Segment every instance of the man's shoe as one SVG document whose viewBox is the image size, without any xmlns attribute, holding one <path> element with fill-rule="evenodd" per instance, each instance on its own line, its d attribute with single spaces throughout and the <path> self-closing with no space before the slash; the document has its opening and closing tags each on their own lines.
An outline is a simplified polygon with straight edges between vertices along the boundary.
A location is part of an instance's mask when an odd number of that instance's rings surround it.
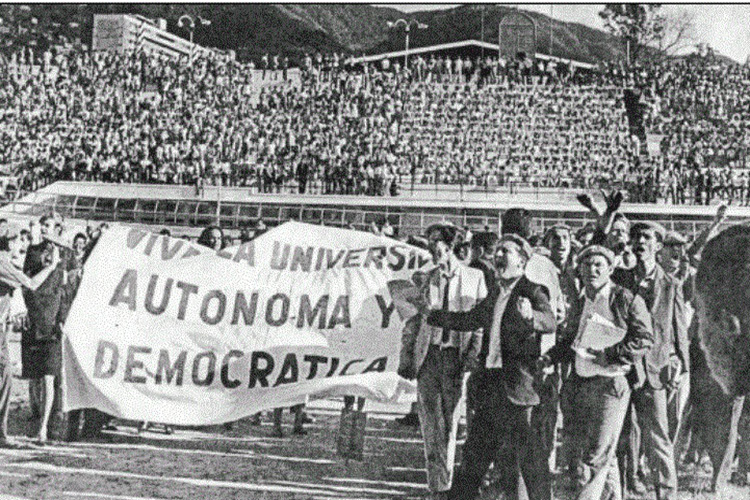
<svg viewBox="0 0 750 500">
<path fill-rule="evenodd" d="M 303 412 L 302 417 L 302 423 L 305 424 L 310 424 L 315 422 L 314 418 L 310 417 L 306 412 Z"/>
<path fill-rule="evenodd" d="M 297 428 L 293 429 L 292 433 L 296 435 L 307 435 L 308 433 L 307 431 L 302 428 Z"/>
<path fill-rule="evenodd" d="M 418 414 L 414 413 L 410 413 L 406 415 L 395 419 L 396 423 L 403 426 L 414 427 L 419 426 L 419 418 Z"/>
</svg>

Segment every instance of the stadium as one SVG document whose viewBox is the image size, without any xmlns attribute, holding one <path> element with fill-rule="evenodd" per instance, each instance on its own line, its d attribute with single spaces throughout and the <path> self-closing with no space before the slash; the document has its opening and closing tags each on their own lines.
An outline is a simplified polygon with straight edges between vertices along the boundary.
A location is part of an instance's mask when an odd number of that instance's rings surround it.
<svg viewBox="0 0 750 500">
<path fill-rule="evenodd" d="M 0 370 L 0 401 L 10 413 L 0 449 L 0 500 L 42 498 L 499 498 L 584 498 L 745 498 L 750 492 L 750 409 L 731 378 L 743 365 L 714 354 L 699 332 L 706 323 L 746 336 L 744 320 L 727 314 L 700 285 L 702 249 L 713 257 L 720 230 L 750 221 L 750 68 L 685 35 L 695 27 L 669 9 L 647 4 L 599 5 L 606 32 L 513 6 L 462 6 L 411 12 L 366 5 L 66 6 L 44 12 L 45 5 L 0 5 L 0 251 L 0 318 L 4 323 Z M 592 403 L 565 390 L 589 376 L 577 372 L 587 357 L 571 346 L 563 362 L 553 357 L 593 300 L 582 267 L 599 256 L 612 267 L 612 290 L 627 289 L 648 308 L 648 345 L 632 337 L 637 313 L 602 312 L 607 327 L 629 333 L 599 350 L 615 370 L 594 376 L 628 385 L 620 420 L 606 450 L 587 450 L 597 458 L 576 457 L 575 411 Z M 445 420 L 431 421 L 424 369 L 404 370 L 404 359 L 417 354 L 423 330 L 433 336 L 417 364 L 456 349 L 459 368 L 451 385 L 438 376 Z M 519 299 L 517 322 L 538 336 L 536 347 L 508 348 L 516 328 L 506 326 L 506 300 L 480 314 L 485 298 L 503 296 L 510 255 L 521 258 L 526 270 L 508 283 L 542 287 Z M 511 389 L 476 389 L 479 377 L 508 372 L 517 367 L 539 402 L 504 401 L 490 413 L 476 399 Z M 456 317 L 499 341 L 475 340 L 479 366 L 468 366 Z M 541 430 L 525 435 L 516 420 L 492 420 L 523 409 Z M 640 363 L 669 382 L 632 383 Z M 509 434 L 501 439 L 480 438 L 473 419 Z M 663 415 L 641 401 L 636 394 L 665 395 Z M 653 38 L 623 28 L 634 19 L 649 19 Z M 292 437 L 285 435 L 283 407 L 294 413 Z M 673 300 L 668 313 L 658 309 L 666 292 Z M 544 311 L 552 329 L 536 331 Z M 654 285 L 653 265 L 669 285 Z M 490 366 L 493 351 L 511 360 Z M 46 352 L 36 372 L 33 352 Z M 571 334 L 581 343 L 588 325 Z M 452 373 L 453 366 L 438 364 L 437 373 Z M 740 245 L 731 257 L 748 258 Z"/>
</svg>

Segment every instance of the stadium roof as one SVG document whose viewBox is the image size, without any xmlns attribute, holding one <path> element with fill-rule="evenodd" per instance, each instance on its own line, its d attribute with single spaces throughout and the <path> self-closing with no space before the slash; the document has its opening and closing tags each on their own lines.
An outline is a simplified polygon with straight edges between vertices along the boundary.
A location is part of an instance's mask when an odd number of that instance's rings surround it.
<svg viewBox="0 0 750 500">
<path fill-rule="evenodd" d="M 412 56 L 422 54 L 427 54 L 444 50 L 459 49 L 465 47 L 478 47 L 497 52 L 500 49 L 498 44 L 471 39 L 462 41 L 408 49 L 408 55 Z M 396 51 L 359 57 L 353 60 L 354 63 L 379 61 L 379 60 L 403 57 L 407 55 L 407 50 Z M 595 66 L 588 63 L 561 58 L 540 53 L 537 53 L 533 56 L 538 59 L 569 63 L 574 66 L 585 69 L 591 69 Z"/>
</svg>

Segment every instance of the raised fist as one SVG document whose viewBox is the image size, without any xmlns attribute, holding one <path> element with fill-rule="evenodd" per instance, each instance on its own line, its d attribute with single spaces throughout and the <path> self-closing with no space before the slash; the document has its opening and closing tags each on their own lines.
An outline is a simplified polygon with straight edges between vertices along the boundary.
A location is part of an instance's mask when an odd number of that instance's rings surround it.
<svg viewBox="0 0 750 500">
<path fill-rule="evenodd" d="M 519 297 L 516 305 L 519 312 L 523 319 L 529 321 L 533 319 L 533 311 L 531 303 L 528 298 L 524 297 Z"/>
</svg>

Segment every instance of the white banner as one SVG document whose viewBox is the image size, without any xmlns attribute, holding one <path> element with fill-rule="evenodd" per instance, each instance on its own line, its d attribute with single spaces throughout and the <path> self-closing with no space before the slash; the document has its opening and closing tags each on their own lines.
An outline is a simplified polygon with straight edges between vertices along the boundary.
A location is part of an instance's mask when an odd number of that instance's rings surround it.
<svg viewBox="0 0 750 500">
<path fill-rule="evenodd" d="M 64 409 L 69 410 L 92 407 L 121 418 L 185 425 L 204 425 L 236 420 L 261 410 L 301 403 L 307 396 L 358 395 L 383 401 L 395 401 L 403 390 L 413 387 L 396 374 L 404 318 L 400 317 L 389 292 L 389 282 L 401 289 L 418 279 L 414 274 L 432 267 L 428 252 L 388 238 L 367 233 L 289 222 L 242 246 L 216 252 L 195 244 L 136 229 L 112 227 L 101 239 L 86 264 L 82 282 L 64 329 Z"/>
</svg>

